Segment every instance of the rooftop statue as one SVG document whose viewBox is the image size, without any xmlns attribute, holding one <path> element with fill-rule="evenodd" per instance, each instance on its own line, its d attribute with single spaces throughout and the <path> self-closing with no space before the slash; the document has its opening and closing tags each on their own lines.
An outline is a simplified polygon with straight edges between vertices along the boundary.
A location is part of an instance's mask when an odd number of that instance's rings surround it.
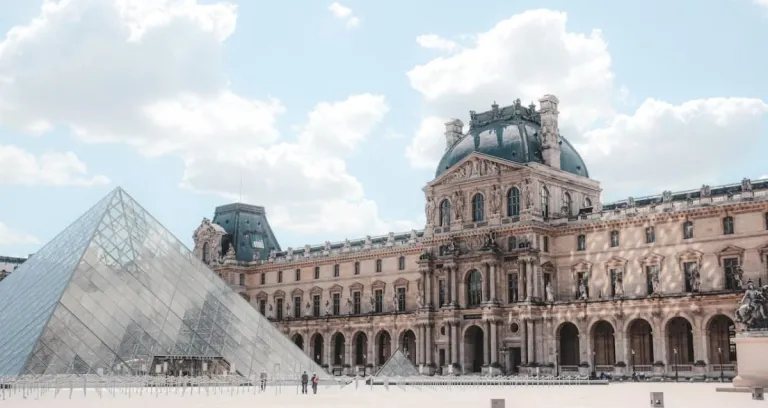
<svg viewBox="0 0 768 408">
<path fill-rule="evenodd" d="M 747 288 L 743 296 L 740 301 L 735 313 L 737 323 L 741 323 L 747 331 L 754 330 L 768 330 L 768 317 L 766 314 L 766 303 L 768 303 L 768 284 L 758 288 L 751 280 L 747 282 Z"/>
</svg>

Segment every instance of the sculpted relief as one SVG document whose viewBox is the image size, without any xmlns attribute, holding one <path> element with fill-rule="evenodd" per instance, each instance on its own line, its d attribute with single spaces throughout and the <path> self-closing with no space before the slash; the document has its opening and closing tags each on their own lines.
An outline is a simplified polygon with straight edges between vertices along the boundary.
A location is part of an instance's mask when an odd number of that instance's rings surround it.
<svg viewBox="0 0 768 408">
<path fill-rule="evenodd" d="M 498 164 L 489 160 L 475 159 L 477 160 L 472 160 L 465 163 L 451 174 L 449 178 L 452 181 L 456 181 L 478 177 L 485 176 L 495 176 L 500 174 L 500 168 Z"/>
<path fill-rule="evenodd" d="M 220 226 L 211 222 L 208 218 L 203 218 L 199 227 L 194 231 L 193 235 L 194 249 L 193 251 L 196 257 L 209 265 L 222 261 L 222 238 L 226 235 L 226 231 Z"/>
</svg>

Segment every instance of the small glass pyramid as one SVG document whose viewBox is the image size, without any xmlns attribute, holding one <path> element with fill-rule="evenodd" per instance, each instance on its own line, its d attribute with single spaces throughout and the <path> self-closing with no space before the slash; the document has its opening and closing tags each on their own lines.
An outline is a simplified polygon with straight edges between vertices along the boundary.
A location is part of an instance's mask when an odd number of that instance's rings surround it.
<svg viewBox="0 0 768 408">
<path fill-rule="evenodd" d="M 397 349 L 387 361 L 379 369 L 374 376 L 381 377 L 395 377 L 399 376 L 404 377 L 419 376 L 420 374 L 417 368 L 410 360 L 401 349 Z"/>
<path fill-rule="evenodd" d="M 302 371 L 315 372 L 323 378 L 331 377 L 324 371 L 204 264 L 121 188 L 117 188 L 41 249 L 0 284 L 0 376 L 31 374 L 154 374 L 159 361 L 208 361 L 197 368 L 217 364 L 242 375 L 256 375 L 263 370 L 274 376 L 300 375 Z"/>
</svg>

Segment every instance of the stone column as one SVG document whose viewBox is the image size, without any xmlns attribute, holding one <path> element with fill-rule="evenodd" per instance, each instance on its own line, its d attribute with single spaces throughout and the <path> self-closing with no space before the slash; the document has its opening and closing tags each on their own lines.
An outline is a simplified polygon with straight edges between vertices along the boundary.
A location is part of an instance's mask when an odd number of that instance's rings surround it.
<svg viewBox="0 0 768 408">
<path fill-rule="evenodd" d="M 459 305 L 460 302 L 458 289 L 460 285 L 459 284 L 459 271 L 457 267 L 453 267 L 455 268 L 452 268 L 451 272 L 453 276 L 453 301 L 455 305 Z"/>
<path fill-rule="evenodd" d="M 520 335 L 521 341 L 521 364 L 528 364 L 528 344 L 527 346 L 528 340 L 528 327 L 527 320 L 523 319 L 520 324 L 521 336 Z"/>
<path fill-rule="evenodd" d="M 332 351 L 333 345 L 331 341 L 331 334 L 327 334 L 323 337 L 325 337 L 324 344 L 324 356 L 323 363 L 327 364 L 329 366 L 333 366 Z"/>
<path fill-rule="evenodd" d="M 424 364 L 424 327 L 421 325 L 417 325 L 417 361 L 419 365 Z"/>
<path fill-rule="evenodd" d="M 694 361 L 701 360 L 708 364 L 709 364 L 708 347 L 708 335 L 707 330 L 693 328 L 693 342 L 692 346 L 694 347 Z"/>
<path fill-rule="evenodd" d="M 491 322 L 490 327 L 490 360 L 491 364 L 497 363 L 497 357 L 498 353 L 497 346 L 497 326 L 496 322 Z"/>
<path fill-rule="evenodd" d="M 376 343 L 373 331 L 369 331 L 367 335 L 367 343 L 368 347 L 367 354 L 366 364 L 372 364 L 374 367 L 376 364 L 376 358 L 375 351 Z"/>
<path fill-rule="evenodd" d="M 535 260 L 531 260 L 530 265 L 532 280 L 532 284 L 533 292 L 532 297 L 538 299 L 542 299 L 541 286 L 541 279 L 539 271 L 540 268 Z"/>
<path fill-rule="evenodd" d="M 445 267 L 446 277 L 446 289 L 445 287 L 446 292 L 445 297 L 446 295 L 446 303 L 450 305 L 451 303 L 452 305 L 454 300 L 453 295 L 453 285 L 452 271 L 450 267 Z"/>
<path fill-rule="evenodd" d="M 629 350 L 629 346 L 626 333 L 624 333 L 622 328 L 619 323 L 616 328 L 620 331 L 615 332 L 614 338 L 615 340 L 615 349 L 616 361 L 623 361 L 627 366 L 631 365 L 631 353 Z"/>
<path fill-rule="evenodd" d="M 495 262 L 490 264 L 490 301 L 492 302 L 497 302 L 496 287 L 497 278 L 496 273 L 496 266 Z"/>
<path fill-rule="evenodd" d="M 535 338 L 535 325 L 533 320 L 527 320 L 528 328 L 527 333 L 528 339 L 527 343 L 528 347 L 528 356 L 529 362 L 536 362 L 538 356 L 536 355 Z"/>
<path fill-rule="evenodd" d="M 344 345 L 345 349 L 345 355 L 344 359 L 343 364 L 349 364 L 351 367 L 353 364 L 352 357 L 352 353 L 353 343 L 350 337 L 345 336 L 345 341 Z"/>
<path fill-rule="evenodd" d="M 524 262 L 518 262 L 517 276 L 518 280 L 518 301 L 520 302 L 525 301 L 526 297 L 525 284 L 526 286 L 525 273 L 526 269 L 524 267 Z"/>
<path fill-rule="evenodd" d="M 452 338 L 451 343 L 452 347 L 451 356 L 451 364 L 458 364 L 459 360 L 459 327 L 457 323 L 453 323 L 450 325 L 451 329 L 451 334 Z"/>
<path fill-rule="evenodd" d="M 432 341 L 432 326 L 428 324 L 425 327 L 426 336 L 425 334 L 425 344 L 426 352 L 425 350 L 426 360 L 426 364 L 429 365 L 432 363 L 432 356 L 433 352 Z"/>
<path fill-rule="evenodd" d="M 424 289 L 426 293 L 424 294 L 425 304 L 427 307 L 431 307 L 432 303 L 432 283 L 431 274 L 429 270 L 427 270 L 424 275 L 425 279 L 425 282 Z"/>
</svg>

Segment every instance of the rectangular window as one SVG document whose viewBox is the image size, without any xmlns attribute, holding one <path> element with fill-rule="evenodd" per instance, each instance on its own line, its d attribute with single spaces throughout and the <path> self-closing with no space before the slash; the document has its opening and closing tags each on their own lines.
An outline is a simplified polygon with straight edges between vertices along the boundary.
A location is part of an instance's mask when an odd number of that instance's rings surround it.
<svg viewBox="0 0 768 408">
<path fill-rule="evenodd" d="M 654 227 L 650 226 L 652 227 L 647 227 L 645 231 L 645 235 L 646 243 L 654 243 L 655 241 L 655 231 Z"/>
<path fill-rule="evenodd" d="M 338 293 L 333 293 L 332 296 L 332 314 L 336 316 L 340 315 L 340 294 Z"/>
<path fill-rule="evenodd" d="M 507 283 L 508 291 L 508 303 L 514 303 L 518 302 L 518 279 L 517 274 L 511 272 L 508 276 L 508 285 Z"/>
<path fill-rule="evenodd" d="M 438 281 L 439 294 L 438 299 L 438 307 L 442 307 L 445 303 L 446 285 L 446 280 L 442 279 Z"/>
<path fill-rule="evenodd" d="M 613 247 L 618 247 L 619 245 L 619 232 L 617 231 L 611 231 L 610 234 L 610 246 Z"/>
<path fill-rule="evenodd" d="M 296 269 L 295 272 L 295 281 L 300 281 L 301 279 L 301 269 Z"/>
<path fill-rule="evenodd" d="M 374 293 L 374 312 L 377 313 L 382 313 L 383 309 L 383 290 L 376 290 Z"/>
<path fill-rule="evenodd" d="M 313 303 L 313 308 L 312 312 L 314 317 L 319 317 L 320 315 L 320 295 L 313 295 L 312 299 Z"/>
<path fill-rule="evenodd" d="M 355 275 L 359 275 L 360 273 L 360 264 L 359 262 L 355 262 L 354 265 L 354 273 Z"/>
<path fill-rule="evenodd" d="M 696 262 L 684 262 L 683 266 L 685 281 L 685 292 L 693 292 L 693 288 L 691 284 L 691 277 L 692 273 L 696 266 Z"/>
<path fill-rule="evenodd" d="M 320 275 L 320 268 L 321 267 L 317 266 L 315 267 L 314 268 L 314 279 L 319 279 Z"/>
<path fill-rule="evenodd" d="M 618 275 L 618 271 L 615 269 L 610 269 L 610 296 L 615 298 L 616 294 L 617 280 Z"/>
<path fill-rule="evenodd" d="M 512 236 L 508 238 L 508 250 L 511 251 L 517 249 L 517 242 L 516 237 Z"/>
<path fill-rule="evenodd" d="M 658 265 L 648 265 L 645 267 L 646 279 L 647 295 L 652 295 L 654 292 L 654 288 L 653 284 L 654 276 L 658 274 L 660 266 Z"/>
<path fill-rule="evenodd" d="M 264 316 L 266 316 L 266 299 L 260 299 L 259 302 L 259 312 Z"/>
<path fill-rule="evenodd" d="M 375 263 L 375 271 L 378 272 L 382 272 L 382 261 L 381 259 L 377 259 Z"/>
<path fill-rule="evenodd" d="M 730 216 L 727 216 L 722 219 L 723 225 L 723 234 L 725 235 L 729 235 L 734 234 L 735 230 L 734 229 L 734 218 Z"/>
<path fill-rule="evenodd" d="M 578 235 L 577 240 L 577 251 L 585 251 L 586 247 L 586 239 L 585 235 L 581 234 L 583 235 Z"/>
<path fill-rule="evenodd" d="M 296 296 L 295 298 L 294 296 L 294 317 L 296 318 L 300 318 L 301 316 L 301 303 L 302 299 L 300 296 Z"/>
<path fill-rule="evenodd" d="M 260 279 L 260 284 L 263 285 L 265 284 L 266 278 L 266 272 L 265 272 L 261 274 Z"/>
<path fill-rule="evenodd" d="M 278 283 L 282 283 L 283 281 L 283 271 L 278 271 L 278 277 L 277 281 Z"/>
<path fill-rule="evenodd" d="M 398 260 L 398 270 L 405 270 L 405 258 L 404 256 L 400 256 Z"/>
<path fill-rule="evenodd" d="M 542 238 L 543 248 L 543 252 L 548 253 L 549 251 L 549 237 L 547 236 L 543 236 Z"/>
<path fill-rule="evenodd" d="M 397 289 L 397 302 L 398 310 L 396 311 L 402 312 L 406 311 L 406 292 L 404 287 L 400 287 L 398 288 Z"/>
<path fill-rule="evenodd" d="M 723 260 L 724 269 L 725 275 L 725 290 L 734 290 L 738 289 L 736 282 L 736 276 L 738 272 L 739 266 L 739 258 L 729 258 Z"/>
<path fill-rule="evenodd" d="M 357 315 L 361 314 L 361 293 L 360 291 L 356 291 L 354 292 L 353 293 L 353 314 Z"/>
<path fill-rule="evenodd" d="M 245 274 L 239 274 L 239 285 L 241 286 L 245 286 Z"/>
<path fill-rule="evenodd" d="M 339 264 L 335 264 L 334 266 L 333 275 L 335 277 L 339 277 L 340 275 L 340 266 Z"/>
<path fill-rule="evenodd" d="M 692 239 L 694 234 L 694 227 L 693 222 L 689 221 L 685 221 L 683 225 L 683 239 Z"/>
<path fill-rule="evenodd" d="M 276 317 L 279 322 L 283 319 L 283 307 L 284 301 L 283 303 L 283 298 L 280 298 L 276 299 Z"/>
</svg>

